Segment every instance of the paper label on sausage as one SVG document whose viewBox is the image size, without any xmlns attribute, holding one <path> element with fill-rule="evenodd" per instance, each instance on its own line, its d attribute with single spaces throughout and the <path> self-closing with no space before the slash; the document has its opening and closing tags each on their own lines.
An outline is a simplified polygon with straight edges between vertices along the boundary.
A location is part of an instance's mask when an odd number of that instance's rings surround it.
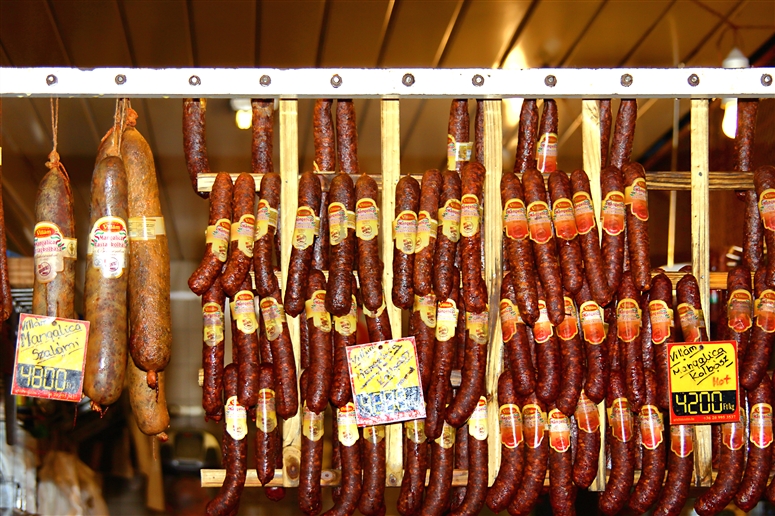
<svg viewBox="0 0 775 516">
<path fill-rule="evenodd" d="M 649 314 L 652 333 L 652 340 L 653 344 L 663 344 L 670 338 L 674 321 L 674 317 L 673 310 L 669 307 L 665 301 L 659 300 L 654 300 L 649 302 Z"/>
<path fill-rule="evenodd" d="M 468 420 L 468 431 L 469 435 L 480 441 L 486 440 L 488 435 L 487 420 L 487 402 L 485 397 L 481 396 L 476 407 Z"/>
<path fill-rule="evenodd" d="M 417 237 L 417 214 L 411 210 L 406 210 L 399 213 L 396 217 L 393 223 L 393 237 L 395 241 L 396 249 L 406 254 L 414 254 Z"/>
<path fill-rule="evenodd" d="M 458 163 L 470 162 L 473 146 L 473 142 L 457 142 L 453 136 L 448 134 L 447 151 L 447 164 L 448 170 L 456 170 Z"/>
<path fill-rule="evenodd" d="M 314 211 L 309 206 L 302 206 L 297 209 L 292 240 L 293 247 L 298 250 L 305 250 L 314 244 L 314 238 L 319 232 L 319 219 Z"/>
<path fill-rule="evenodd" d="M 544 244 L 550 241 L 552 237 L 552 226 L 551 217 L 548 205 L 542 201 L 536 201 L 527 205 L 527 214 L 530 239 L 539 244 Z"/>
<path fill-rule="evenodd" d="M 628 298 L 620 300 L 617 304 L 617 321 L 618 337 L 624 342 L 632 342 L 640 335 L 641 323 L 641 312 L 638 304 L 634 299 Z"/>
<path fill-rule="evenodd" d="M 420 444 L 426 441 L 425 429 L 424 424 L 424 420 L 420 419 L 415 420 L 407 421 L 404 424 L 406 436 L 412 443 Z"/>
<path fill-rule="evenodd" d="M 334 315 L 334 327 L 336 332 L 344 336 L 349 336 L 353 334 L 357 331 L 357 303 L 354 295 L 353 294 L 350 312 L 347 315 L 339 317 Z"/>
<path fill-rule="evenodd" d="M 554 133 L 543 133 L 540 137 L 536 145 L 536 149 L 537 169 L 543 173 L 550 173 L 556 171 L 557 167 L 558 136 Z"/>
<path fill-rule="evenodd" d="M 602 228 L 609 235 L 614 236 L 623 232 L 625 228 L 625 214 L 624 195 L 618 191 L 613 191 L 608 193 L 602 202 L 601 212 Z"/>
<path fill-rule="evenodd" d="M 639 418 L 639 426 L 642 446 L 650 450 L 656 449 L 663 441 L 664 427 L 662 414 L 657 406 L 649 405 L 643 405 L 640 411 Z"/>
<path fill-rule="evenodd" d="M 343 203 L 338 202 L 334 203 L 331 203 L 328 208 L 329 228 L 329 237 L 331 246 L 337 245 L 347 238 L 347 211 Z"/>
<path fill-rule="evenodd" d="M 258 399 L 256 411 L 257 415 L 256 420 L 256 424 L 258 429 L 265 433 L 270 433 L 277 427 L 276 406 L 275 394 L 274 390 L 265 388 L 260 390 L 258 394 Z"/>
<path fill-rule="evenodd" d="M 77 239 L 65 238 L 56 223 L 40 222 L 34 226 L 34 258 L 36 279 L 41 283 L 48 283 L 54 280 L 59 272 L 64 271 L 64 258 L 76 259 Z"/>
<path fill-rule="evenodd" d="M 230 240 L 237 243 L 238 248 L 246 257 L 253 257 L 253 243 L 258 238 L 254 238 L 257 233 L 256 229 L 258 225 L 256 217 L 251 214 L 242 215 L 239 220 L 231 225 L 230 230 Z"/>
<path fill-rule="evenodd" d="M 722 443 L 731 450 L 737 450 L 741 449 L 745 442 L 745 426 L 742 420 L 739 422 L 721 423 L 722 439 Z"/>
<path fill-rule="evenodd" d="M 237 396 L 230 396 L 225 405 L 225 424 L 227 433 L 235 440 L 239 441 L 245 438 L 248 432 L 247 419 L 247 412 L 245 407 L 241 406 L 237 400 Z"/>
<path fill-rule="evenodd" d="M 554 331 L 553 326 L 548 317 L 548 312 L 545 300 L 539 299 L 538 303 L 539 307 L 539 317 L 533 327 L 533 334 L 535 342 L 540 343 L 546 343 L 553 335 Z"/>
<path fill-rule="evenodd" d="M 699 342 L 701 337 L 700 330 L 700 322 L 701 318 L 696 309 L 691 305 L 687 303 L 682 303 L 678 305 L 677 309 L 684 342 Z"/>
<path fill-rule="evenodd" d="M 441 209 L 440 207 L 438 218 L 442 234 L 448 238 L 451 242 L 458 242 L 460 237 L 461 204 L 460 200 L 454 199 L 449 199 Z"/>
<path fill-rule="evenodd" d="M 517 329 L 516 325 L 521 323 L 524 324 L 520 316 L 517 306 L 512 303 L 509 299 L 501 299 L 499 307 L 502 336 L 503 342 L 507 342 L 513 338 L 516 334 Z"/>
<path fill-rule="evenodd" d="M 278 218 L 278 210 L 271 207 L 268 201 L 264 199 L 261 199 L 258 204 L 255 219 L 255 227 L 254 240 L 257 241 L 269 233 L 269 228 L 276 230 Z"/>
<path fill-rule="evenodd" d="M 686 458 L 693 452 L 693 427 L 690 425 L 670 425 L 671 451 L 679 457 Z"/>
<path fill-rule="evenodd" d="M 379 212 L 375 199 L 365 198 L 360 200 L 356 204 L 356 208 L 355 215 L 356 217 L 355 224 L 356 238 L 363 240 L 371 240 L 377 237 L 379 233 Z"/>
<path fill-rule="evenodd" d="M 143 216 L 139 217 L 130 217 L 127 222 L 129 231 L 129 236 L 130 240 L 155 240 L 157 236 L 166 235 L 166 231 L 164 217 L 148 217 Z"/>
<path fill-rule="evenodd" d="M 633 183 L 625 188 L 625 204 L 629 205 L 631 213 L 638 219 L 642 221 L 648 221 L 649 217 L 648 204 L 648 195 L 646 182 L 645 178 L 638 178 L 634 179 Z"/>
<path fill-rule="evenodd" d="M 481 217 L 479 199 L 474 194 L 466 194 L 462 196 L 461 205 L 460 234 L 464 237 L 471 237 L 477 234 L 480 229 L 480 219 Z"/>
<path fill-rule="evenodd" d="M 373 312 L 364 305 L 362 308 L 364 315 L 372 319 L 375 319 L 381 316 L 381 315 L 386 308 L 386 301 L 383 295 L 382 304 Z"/>
<path fill-rule="evenodd" d="M 229 245 L 231 234 L 231 221 L 228 219 L 219 219 L 216 224 L 208 226 L 206 232 L 206 244 L 211 244 L 211 251 L 221 263 L 225 262 L 228 256 Z"/>
<path fill-rule="evenodd" d="M 238 329 L 245 334 L 253 334 L 258 328 L 258 323 L 256 318 L 256 314 L 254 302 L 255 296 L 250 290 L 243 290 L 236 293 L 230 304 L 232 317 L 236 323 Z"/>
<path fill-rule="evenodd" d="M 760 194 L 758 204 L 759 210 L 764 227 L 769 230 L 775 231 L 775 189 L 766 189 Z"/>
<path fill-rule="evenodd" d="M 357 443 L 359 436 L 354 403 L 349 401 L 346 405 L 337 411 L 337 426 L 339 442 L 345 446 L 352 446 Z"/>
<path fill-rule="evenodd" d="M 750 430 L 750 442 L 759 448 L 767 448 L 773 443 L 773 424 L 772 405 L 764 403 L 759 403 L 751 407 L 749 420 Z"/>
<path fill-rule="evenodd" d="M 357 222 L 356 213 L 353 211 L 347 210 L 346 213 L 346 220 L 347 228 L 352 230 L 356 230 L 356 220 Z"/>
<path fill-rule="evenodd" d="M 435 336 L 438 341 L 445 342 L 450 340 L 455 334 L 457 328 L 458 314 L 458 310 L 455 301 L 451 299 L 438 302 L 436 314 L 436 329 Z"/>
<path fill-rule="evenodd" d="M 507 201 L 504 206 L 503 211 L 503 229 L 506 237 L 516 240 L 525 240 L 529 235 L 529 230 L 526 209 L 524 203 L 521 199 L 515 198 Z"/>
<path fill-rule="evenodd" d="M 377 425 L 375 426 L 367 426 L 363 427 L 363 439 L 373 444 L 377 444 L 385 439 L 385 429 L 383 425 Z"/>
<path fill-rule="evenodd" d="M 436 297 L 432 292 L 426 296 L 419 296 L 415 295 L 413 310 L 420 313 L 420 318 L 427 327 L 432 328 L 436 328 Z"/>
<path fill-rule="evenodd" d="M 612 434 L 614 437 L 622 442 L 628 442 L 633 436 L 633 416 L 630 410 L 629 401 L 625 398 L 618 398 L 613 401 L 612 407 L 607 407 L 608 419 Z"/>
<path fill-rule="evenodd" d="M 424 210 L 423 210 L 418 213 L 417 231 L 417 235 L 415 247 L 415 253 L 418 253 L 429 246 L 431 241 L 436 239 L 438 228 L 438 222 L 431 217 L 430 213 Z"/>
<path fill-rule="evenodd" d="M 98 219 L 93 226 L 88 240 L 87 255 L 92 255 L 92 267 L 99 269 L 102 277 L 108 279 L 113 279 L 121 277 L 127 267 L 127 260 L 129 245 L 127 225 L 123 219 L 109 216 Z"/>
<path fill-rule="evenodd" d="M 570 423 L 567 416 L 557 409 L 553 409 L 548 413 L 549 427 L 549 444 L 552 449 L 559 453 L 564 453 L 570 450 Z"/>
<path fill-rule="evenodd" d="M 489 335 L 489 313 L 486 309 L 483 313 L 476 313 L 466 312 L 466 328 L 471 339 L 476 343 L 480 345 L 485 345 L 488 343 Z"/>
<path fill-rule="evenodd" d="M 211 302 L 207 302 L 202 306 L 203 324 L 203 340 L 205 344 L 211 347 L 215 346 L 224 340 L 224 315 L 219 303 Z"/>
<path fill-rule="evenodd" d="M 579 315 L 584 338 L 586 342 L 596 345 L 602 344 L 605 340 L 607 333 L 604 322 L 603 309 L 594 301 L 588 301 L 579 306 Z"/>
<path fill-rule="evenodd" d="M 519 406 L 514 404 L 505 404 L 500 406 L 499 415 L 499 422 L 501 437 L 501 443 L 508 448 L 513 449 L 524 441 L 522 417 Z"/>
<path fill-rule="evenodd" d="M 573 206 L 572 202 L 566 198 L 561 198 L 554 201 L 552 212 L 556 237 L 566 240 L 573 240 L 578 234 Z"/>
<path fill-rule="evenodd" d="M 546 430 L 546 415 L 537 404 L 528 404 L 523 407 L 522 413 L 523 429 L 526 446 L 532 448 L 538 448 L 543 441 Z"/>
<path fill-rule="evenodd" d="M 574 414 L 577 424 L 579 430 L 588 433 L 596 433 L 599 431 L 600 419 L 597 406 L 587 397 L 582 389 Z"/>
<path fill-rule="evenodd" d="M 762 292 L 755 302 L 755 307 L 756 325 L 767 333 L 775 332 L 775 291 L 769 289 Z"/>
<path fill-rule="evenodd" d="M 592 201 L 588 193 L 584 192 L 578 192 L 573 195 L 573 204 L 576 227 L 579 234 L 586 234 L 593 230 L 596 226 L 596 220 Z"/>
<path fill-rule="evenodd" d="M 574 302 L 570 297 L 564 295 L 564 306 L 565 318 L 557 327 L 557 334 L 561 339 L 566 341 L 572 339 L 578 335 L 578 317 Z"/>
<path fill-rule="evenodd" d="M 315 327 L 326 333 L 330 332 L 332 328 L 330 315 L 325 308 L 325 304 L 326 290 L 317 290 L 312 295 L 305 303 L 305 313 L 307 319 L 312 319 Z"/>
<path fill-rule="evenodd" d="M 455 442 L 456 434 L 456 429 L 444 421 L 441 435 L 435 441 L 441 448 L 445 449 L 449 449 L 453 447 Z"/>
<path fill-rule="evenodd" d="M 267 338 L 270 342 L 275 340 L 283 333 L 283 323 L 285 320 L 285 315 L 283 305 L 270 296 L 262 299 L 259 304 Z"/>
<path fill-rule="evenodd" d="M 324 434 L 324 419 L 325 411 L 321 411 L 320 413 L 315 413 L 309 410 L 305 402 L 303 407 L 302 426 L 302 434 L 309 440 L 314 442 L 320 440 Z"/>
<path fill-rule="evenodd" d="M 752 319 L 753 305 L 752 294 L 748 291 L 741 288 L 730 293 L 727 305 L 728 327 L 732 330 L 738 333 L 743 333 L 750 329 L 753 323 Z"/>
</svg>

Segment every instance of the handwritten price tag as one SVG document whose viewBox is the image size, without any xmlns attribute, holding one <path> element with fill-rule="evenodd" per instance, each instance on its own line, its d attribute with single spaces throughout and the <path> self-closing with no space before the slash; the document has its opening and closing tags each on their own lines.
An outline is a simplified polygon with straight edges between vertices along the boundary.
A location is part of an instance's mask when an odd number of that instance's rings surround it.
<svg viewBox="0 0 775 516">
<path fill-rule="evenodd" d="M 80 401 L 82 395 L 83 373 L 86 349 L 89 333 L 89 322 L 27 314 L 20 314 L 16 355 L 12 388 L 12 394 L 33 397 L 70 401 Z"/>
<path fill-rule="evenodd" d="M 399 339 L 352 346 L 347 348 L 347 355 L 355 406 L 356 421 L 359 427 L 379 425 L 416 419 L 425 417 L 425 406 L 420 381 L 418 364 L 414 337 Z"/>
</svg>

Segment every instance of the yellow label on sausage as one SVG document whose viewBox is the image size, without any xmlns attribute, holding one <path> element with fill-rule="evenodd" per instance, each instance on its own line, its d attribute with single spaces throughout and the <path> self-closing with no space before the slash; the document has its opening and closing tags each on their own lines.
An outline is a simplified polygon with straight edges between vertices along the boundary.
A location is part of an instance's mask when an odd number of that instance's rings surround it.
<svg viewBox="0 0 775 516">
<path fill-rule="evenodd" d="M 432 328 L 436 328 L 436 296 L 431 292 L 428 296 L 419 296 L 415 295 L 414 302 L 413 311 L 420 313 L 420 318 L 427 327 Z"/>
<path fill-rule="evenodd" d="M 339 317 L 340 316 L 334 316 L 334 327 L 337 333 L 344 336 L 348 336 L 354 334 L 357 330 L 357 304 L 354 294 L 352 297 L 352 302 L 350 311 L 347 315 Z"/>
<path fill-rule="evenodd" d="M 419 419 L 417 420 L 406 421 L 404 424 L 405 431 L 407 439 L 417 444 L 420 444 L 426 440 L 425 430 L 424 425 L 424 420 Z"/>
<path fill-rule="evenodd" d="M 247 214 L 240 217 L 239 221 L 231 225 L 231 241 L 237 243 L 238 249 L 246 256 L 253 257 L 253 241 L 259 238 L 254 238 L 256 234 L 257 220 L 252 214 Z"/>
<path fill-rule="evenodd" d="M 208 346 L 213 347 L 224 340 L 224 315 L 219 303 L 211 302 L 207 302 L 202 306 L 203 322 L 203 340 Z"/>
<path fill-rule="evenodd" d="M 41 283 L 47 283 L 53 281 L 58 273 L 64 271 L 64 258 L 76 259 L 77 243 L 75 239 L 64 237 L 61 230 L 56 224 L 47 222 L 38 222 L 34 228 L 34 258 L 36 279 Z"/>
<path fill-rule="evenodd" d="M 346 405 L 337 411 L 337 426 L 338 436 L 340 444 L 348 447 L 356 444 L 359 438 L 354 402 L 348 402 Z"/>
<path fill-rule="evenodd" d="M 458 242 L 460 237 L 461 205 L 461 201 L 457 199 L 449 199 L 441 209 L 440 207 L 438 218 L 442 234 L 448 238 L 451 242 Z"/>
<path fill-rule="evenodd" d="M 228 254 L 231 231 L 231 221 L 228 219 L 220 219 L 213 225 L 208 226 L 206 233 L 206 244 L 211 244 L 211 252 L 222 262 L 226 261 Z"/>
<path fill-rule="evenodd" d="M 476 407 L 468 420 L 468 429 L 469 435 L 480 441 L 486 440 L 488 435 L 487 420 L 487 402 L 485 397 L 481 396 Z"/>
<path fill-rule="evenodd" d="M 270 342 L 275 340 L 283 333 L 283 324 L 285 320 L 285 315 L 283 305 L 270 296 L 260 300 L 260 309 L 263 320 L 267 338 Z"/>
<path fill-rule="evenodd" d="M 355 214 L 356 218 L 355 223 L 355 229 L 357 238 L 363 240 L 371 240 L 377 237 L 379 233 L 379 212 L 375 199 L 365 198 L 357 201 Z"/>
<path fill-rule="evenodd" d="M 456 333 L 458 318 L 458 310 L 454 300 L 448 298 L 448 300 L 438 302 L 436 314 L 436 331 L 435 336 L 438 341 L 445 342 L 451 339 Z"/>
<path fill-rule="evenodd" d="M 139 217 L 130 217 L 127 222 L 128 223 L 129 235 L 130 240 L 155 240 L 157 236 L 166 235 L 166 231 L 164 217 L 148 217 L 143 216 Z"/>
<path fill-rule="evenodd" d="M 292 242 L 293 247 L 299 250 L 304 250 L 313 245 L 315 236 L 319 233 L 319 219 L 311 208 L 306 206 L 302 206 L 297 209 Z"/>
<path fill-rule="evenodd" d="M 347 238 L 347 211 L 343 203 L 338 202 L 329 204 L 328 210 L 330 246 L 336 246 Z"/>
<path fill-rule="evenodd" d="M 480 220 L 481 216 L 480 211 L 480 205 L 477 196 L 470 194 L 462 195 L 461 204 L 460 235 L 464 237 L 471 237 L 477 234 L 480 228 Z"/>
<path fill-rule="evenodd" d="M 268 201 L 262 198 L 259 202 L 255 218 L 255 225 L 254 240 L 259 240 L 269 233 L 269 228 L 276 229 L 278 218 L 278 213 L 277 209 L 271 207 Z"/>
<path fill-rule="evenodd" d="M 318 441 L 324 436 L 324 417 L 325 411 L 321 411 L 320 413 L 315 413 L 309 410 L 305 402 L 303 407 L 302 426 L 302 433 L 309 441 Z"/>
<path fill-rule="evenodd" d="M 227 401 L 225 407 L 225 420 L 227 433 L 235 440 L 239 441 L 245 438 L 248 432 L 247 421 L 247 413 L 245 407 L 241 406 L 237 400 L 237 396 L 231 396 Z"/>
<path fill-rule="evenodd" d="M 418 212 L 417 233 L 415 249 L 415 253 L 418 253 L 429 246 L 431 241 L 437 238 L 438 223 L 426 210 Z"/>
<path fill-rule="evenodd" d="M 487 310 L 481 313 L 476 313 L 466 312 L 466 328 L 469 333 L 469 337 L 475 342 L 480 345 L 485 345 L 488 343 L 489 335 L 489 311 Z"/>
<path fill-rule="evenodd" d="M 256 421 L 257 428 L 266 433 L 272 432 L 277 426 L 275 392 L 271 389 L 261 389 L 258 394 L 258 399 L 256 413 L 257 414 Z"/>
<path fill-rule="evenodd" d="M 236 293 L 230 305 L 232 317 L 235 321 L 238 328 L 242 333 L 251 334 L 257 330 L 258 326 L 254 303 L 254 296 L 252 292 L 247 290 L 243 290 Z"/>
<path fill-rule="evenodd" d="M 317 290 L 312 295 L 305 303 L 305 313 L 307 319 L 312 319 L 315 327 L 325 332 L 330 332 L 332 328 L 331 321 L 331 317 L 325 306 L 326 290 Z"/>
<path fill-rule="evenodd" d="M 399 213 L 396 217 L 393 223 L 393 235 L 395 242 L 396 249 L 406 254 L 414 254 L 417 237 L 417 213 L 407 210 Z"/>
<path fill-rule="evenodd" d="M 113 279 L 121 277 L 126 269 L 129 246 L 128 230 L 126 222 L 122 218 L 109 216 L 98 219 L 93 226 L 88 240 L 87 255 L 92 255 L 92 266 L 100 270 L 102 277 L 106 279 Z"/>
</svg>

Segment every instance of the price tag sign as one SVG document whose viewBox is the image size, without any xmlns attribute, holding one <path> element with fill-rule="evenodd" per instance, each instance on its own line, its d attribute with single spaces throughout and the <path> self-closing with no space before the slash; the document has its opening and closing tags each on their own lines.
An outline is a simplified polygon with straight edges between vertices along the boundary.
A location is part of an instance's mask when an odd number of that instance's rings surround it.
<svg viewBox="0 0 775 516">
<path fill-rule="evenodd" d="M 425 417 L 425 407 L 419 374 L 419 368 L 414 337 L 351 346 L 346 348 L 355 408 L 357 426 L 372 426 L 411 420 Z"/>
<path fill-rule="evenodd" d="M 20 314 L 12 390 L 12 394 L 24 396 L 78 402 L 82 396 L 83 373 L 85 362 L 85 355 L 89 332 L 89 322 L 27 314 Z"/>
<path fill-rule="evenodd" d="M 732 341 L 713 342 L 673 343 L 668 345 L 670 401 L 670 425 L 676 425 L 719 423 L 739 421 L 738 371 L 736 343 Z"/>
</svg>

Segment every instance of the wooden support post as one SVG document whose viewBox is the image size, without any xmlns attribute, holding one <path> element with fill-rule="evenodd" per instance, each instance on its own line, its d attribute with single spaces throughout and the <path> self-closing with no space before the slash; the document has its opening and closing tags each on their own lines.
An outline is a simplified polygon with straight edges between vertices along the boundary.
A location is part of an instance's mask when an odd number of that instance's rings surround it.
<svg viewBox="0 0 775 516">
<path fill-rule="evenodd" d="M 291 245 L 298 199 L 298 100 L 280 100 L 280 171 L 282 183 L 280 207 L 281 211 L 280 225 L 281 233 L 281 263 L 284 265 L 290 262 Z M 297 486 L 300 468 L 300 451 L 301 441 L 300 425 L 302 408 L 297 414 L 283 423 L 283 485 L 287 487 Z M 300 370 L 299 319 L 286 316 L 295 357 L 297 376 Z M 283 266 L 281 270 L 281 283 L 284 293 L 288 273 L 287 266 Z"/>
<path fill-rule="evenodd" d="M 692 238 L 692 268 L 699 285 L 701 301 L 705 325 L 709 330 L 709 299 L 710 295 L 709 254 L 709 133 L 708 125 L 709 104 L 707 99 L 693 99 L 691 109 L 691 216 Z M 697 486 L 711 486 L 712 471 L 711 458 L 711 436 L 710 425 L 696 425 L 695 430 L 695 478 Z"/>
<path fill-rule="evenodd" d="M 382 192 L 381 209 L 382 255 L 385 266 L 383 272 L 383 287 L 385 292 L 386 308 L 389 312 L 393 337 L 401 337 L 402 319 L 402 311 L 394 305 L 390 294 L 393 280 L 392 262 L 393 254 L 392 226 L 395 202 L 395 188 L 400 176 L 400 105 L 397 99 L 381 100 L 381 128 Z M 386 426 L 386 481 L 388 486 L 400 486 L 403 474 L 403 425 L 399 423 Z"/>
</svg>

